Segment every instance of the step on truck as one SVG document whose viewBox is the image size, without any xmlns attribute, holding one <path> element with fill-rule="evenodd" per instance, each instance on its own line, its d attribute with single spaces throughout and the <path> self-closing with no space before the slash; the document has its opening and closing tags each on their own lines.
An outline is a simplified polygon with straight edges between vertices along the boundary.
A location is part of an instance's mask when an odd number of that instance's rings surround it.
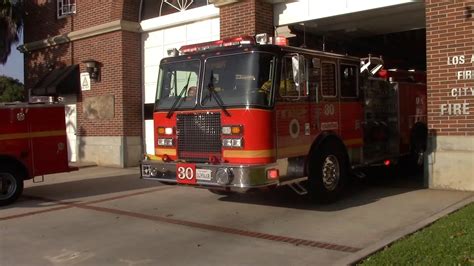
<svg viewBox="0 0 474 266">
<path fill-rule="evenodd" d="M 415 163 L 421 164 L 426 146 L 426 77 L 423 72 L 383 69 L 383 60 L 378 57 L 361 58 L 288 46 L 284 39 L 277 38 L 273 42 L 266 34 L 254 37 L 240 37 L 187 46 L 168 51 L 171 56 L 161 60 L 153 115 L 154 123 L 154 154 L 147 154 L 141 164 L 141 178 L 159 181 L 165 184 L 176 184 L 209 189 L 213 193 L 221 194 L 288 185 L 299 194 L 307 194 L 312 198 L 328 202 L 337 200 L 347 183 L 349 176 L 361 175 L 357 170 L 368 166 L 389 164 L 407 156 Z"/>
<path fill-rule="evenodd" d="M 65 120 L 65 107 L 61 104 L 40 104 L 18 103 L 0 103 L 0 207 L 12 203 L 18 199 L 23 191 L 24 181 L 49 174 L 72 171 L 77 169 L 68 166 L 68 155 Z"/>
</svg>

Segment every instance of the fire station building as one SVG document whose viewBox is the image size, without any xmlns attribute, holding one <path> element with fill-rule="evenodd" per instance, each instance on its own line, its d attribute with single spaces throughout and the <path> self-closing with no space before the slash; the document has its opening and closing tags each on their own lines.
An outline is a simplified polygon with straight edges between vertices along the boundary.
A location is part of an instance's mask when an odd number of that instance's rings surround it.
<svg viewBox="0 0 474 266">
<path fill-rule="evenodd" d="M 425 164 L 425 177 L 428 187 L 474 191 L 474 0 L 342 0 L 320 1 L 302 0 L 296 1 L 274 0 L 38 0 L 27 1 L 27 14 L 25 19 L 24 42 L 19 48 L 25 55 L 25 83 L 32 100 L 51 96 L 65 102 L 70 156 L 71 161 L 93 162 L 102 165 L 122 167 L 137 166 L 144 152 L 153 153 L 153 123 L 150 119 L 156 91 L 160 59 L 167 56 L 168 50 L 185 45 L 210 41 L 236 36 L 262 33 L 287 37 L 290 45 L 364 57 L 369 54 L 383 56 L 387 68 L 426 70 L 429 140 Z"/>
</svg>

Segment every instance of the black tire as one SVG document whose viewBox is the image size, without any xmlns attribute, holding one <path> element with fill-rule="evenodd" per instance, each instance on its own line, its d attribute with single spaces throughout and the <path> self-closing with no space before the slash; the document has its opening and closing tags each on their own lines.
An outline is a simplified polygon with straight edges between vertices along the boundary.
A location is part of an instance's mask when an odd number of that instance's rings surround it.
<svg viewBox="0 0 474 266">
<path fill-rule="evenodd" d="M 217 195 L 226 196 L 234 194 L 235 192 L 229 190 L 213 189 L 208 189 L 210 192 Z"/>
<path fill-rule="evenodd" d="M 327 141 L 320 146 L 310 155 L 310 159 L 308 163 L 308 173 L 309 177 L 307 185 L 308 194 L 311 199 L 324 203 L 331 203 L 336 201 L 340 198 L 342 194 L 348 179 L 348 161 L 346 152 L 342 144 L 336 141 Z"/>
<path fill-rule="evenodd" d="M 7 168 L 3 168 L 0 165 L 0 206 L 4 206 L 10 204 L 14 202 L 19 198 L 23 191 L 23 180 L 17 172 L 11 169 Z"/>
</svg>

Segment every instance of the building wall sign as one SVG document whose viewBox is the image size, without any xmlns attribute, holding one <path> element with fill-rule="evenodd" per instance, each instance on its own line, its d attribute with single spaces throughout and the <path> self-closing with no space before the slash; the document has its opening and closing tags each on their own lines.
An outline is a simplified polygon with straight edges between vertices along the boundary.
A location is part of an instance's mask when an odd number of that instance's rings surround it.
<svg viewBox="0 0 474 266">
<path fill-rule="evenodd" d="M 453 103 L 444 103 L 440 104 L 440 116 L 452 116 L 469 115 L 471 107 L 469 103 L 466 98 L 470 98 L 474 99 L 474 87 L 470 86 L 464 86 L 460 87 L 455 87 L 451 88 L 448 92 L 448 96 L 454 100 Z M 465 82 L 474 81 L 474 54 L 470 55 L 465 55 L 447 56 L 447 65 L 462 69 L 455 71 L 455 77 L 457 81 L 461 82 Z M 457 101 L 461 100 L 462 102 Z"/>
<path fill-rule="evenodd" d="M 82 91 L 87 91 L 91 89 L 91 85 L 90 74 L 88 72 L 84 72 L 80 74 L 80 78 L 81 88 Z"/>
<path fill-rule="evenodd" d="M 83 100 L 83 113 L 85 118 L 89 120 L 109 120 L 114 118 L 115 113 L 114 108 L 115 110 L 115 102 L 114 95 L 103 95 L 101 96 L 85 97 Z"/>
</svg>

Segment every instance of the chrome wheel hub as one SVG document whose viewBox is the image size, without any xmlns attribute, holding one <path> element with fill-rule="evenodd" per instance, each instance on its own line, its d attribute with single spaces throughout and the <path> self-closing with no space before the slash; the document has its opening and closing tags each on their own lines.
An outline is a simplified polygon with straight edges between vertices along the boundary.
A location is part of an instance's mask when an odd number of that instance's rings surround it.
<svg viewBox="0 0 474 266">
<path fill-rule="evenodd" d="M 332 155 L 328 155 L 325 159 L 322 166 L 322 178 L 323 184 L 326 189 L 331 191 L 335 189 L 336 189 L 337 186 L 339 182 L 340 176 L 340 169 L 339 162 L 336 156 Z"/>
<path fill-rule="evenodd" d="M 15 192 L 17 188 L 17 184 L 16 184 L 14 176 L 8 173 L 0 173 L 0 200 L 8 199 L 8 198 L 12 197 Z"/>
</svg>

